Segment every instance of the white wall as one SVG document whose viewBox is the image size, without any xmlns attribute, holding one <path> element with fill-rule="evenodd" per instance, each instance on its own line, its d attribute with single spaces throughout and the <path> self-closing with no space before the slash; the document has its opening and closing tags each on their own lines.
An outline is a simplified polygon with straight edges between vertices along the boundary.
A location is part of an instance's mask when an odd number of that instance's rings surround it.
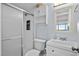
<svg viewBox="0 0 79 59">
<path fill-rule="evenodd" d="M 47 18 L 48 22 L 48 36 L 50 40 L 55 33 L 55 10 L 53 6 L 54 5 L 48 5 L 48 20 Z M 51 34 L 52 34 L 52 35 L 51 36 Z"/>
<path fill-rule="evenodd" d="M 5 56 L 17 56 L 21 55 L 21 38 L 22 36 L 21 37 L 22 33 L 22 27 L 21 29 L 23 17 L 23 12 L 9 6 L 2 4 L 2 55 Z"/>
<path fill-rule="evenodd" d="M 26 16 L 24 15 L 24 18 L 23 18 L 23 53 L 25 55 L 25 53 L 33 48 L 33 35 L 35 35 L 33 34 L 33 22 L 34 20 L 33 20 L 33 16 L 29 15 Z M 30 20 L 30 30 L 26 30 L 26 22 L 27 20 Z M 24 13 L 25 14 L 25 13 Z"/>
<path fill-rule="evenodd" d="M 53 4 L 48 3 L 48 4 L 45 4 L 46 5 L 45 11 L 46 10 L 46 16 L 43 18 L 39 16 L 39 18 L 37 18 L 35 17 L 35 19 L 34 19 L 34 26 L 36 26 L 34 28 L 35 31 L 34 31 L 34 34 L 35 34 L 34 38 L 40 38 L 41 39 L 49 40 L 51 36 L 49 35 L 53 33 L 55 28 L 54 28 L 54 25 L 53 25 L 54 24 L 54 8 L 53 8 Z M 36 21 L 40 22 L 40 24 L 36 24 Z M 46 23 L 46 20 L 47 20 L 48 24 Z M 36 12 L 36 9 L 33 11 Z M 34 14 L 37 15 L 37 13 Z M 45 21 L 43 21 L 45 19 Z M 41 10 L 43 10 L 41 9 Z M 39 19 L 39 20 L 38 19 Z M 40 21 L 41 21 L 41 22 Z M 53 24 L 52 23 L 53 23 Z M 52 31 L 53 31 L 53 32 Z"/>
<path fill-rule="evenodd" d="M 79 32 L 77 30 L 77 24 L 79 21 L 79 3 L 77 8 L 76 11 L 73 16 L 75 17 L 73 18 L 75 21 L 75 23 L 74 24 L 76 29 L 75 36 L 77 39 L 76 40 L 79 44 Z"/>
<path fill-rule="evenodd" d="M 77 31 L 77 25 L 76 27 L 77 23 L 78 21 L 79 23 L 79 12 L 73 13 L 72 16 L 72 24 L 70 24 L 75 26 L 72 26 L 73 30 L 74 31 L 64 32 L 60 32 L 62 31 L 58 32 L 56 31 L 55 18 L 55 11 L 53 6 L 49 4 L 48 7 L 48 15 L 47 16 L 48 20 L 47 18 L 48 22 L 48 33 L 44 33 L 47 35 L 40 35 L 42 34 L 38 35 L 38 36 L 42 38 L 46 38 L 45 37 L 49 39 L 51 39 L 55 37 L 55 36 L 60 37 L 66 37 L 66 39 L 70 41 L 74 41 L 79 42 L 79 39 L 78 41 L 79 37 L 79 33 Z M 42 32 L 40 27 L 37 28 L 40 28 L 38 33 L 42 33 L 43 31 Z M 43 27 L 47 26 L 45 25 L 46 26 L 41 25 L 40 26 L 44 28 L 43 30 L 47 29 Z M 78 7 L 78 9 L 79 9 L 79 8 Z M 72 10 L 72 12 L 73 12 L 73 11 Z"/>
<path fill-rule="evenodd" d="M 47 31 L 48 27 L 47 29 L 47 24 L 36 24 L 36 38 L 40 39 L 44 39 L 47 40 L 48 38 L 48 29 Z"/>
<path fill-rule="evenodd" d="M 1 55 L 1 2 L 0 4 L 0 57 Z"/>
<path fill-rule="evenodd" d="M 54 20 L 56 19 L 52 20 L 53 19 L 49 20 L 49 26 L 47 27 L 50 27 L 50 32 L 51 30 L 50 34 L 49 34 L 51 39 L 55 37 L 55 36 L 60 37 L 66 37 L 66 39 L 70 41 L 74 41 L 79 42 L 79 32 L 78 34 L 77 29 L 76 26 L 78 21 L 79 23 L 79 12 L 77 12 L 73 14 L 72 19 L 72 24 L 70 25 L 74 25 L 74 31 L 65 32 L 59 31 L 61 32 L 56 31 L 55 27 L 56 25 L 55 26 L 55 21 Z M 52 15 L 48 15 L 51 17 L 52 17 Z M 49 12 L 50 12 L 50 11 L 49 10 Z"/>
<path fill-rule="evenodd" d="M 47 37 L 47 28 L 46 19 L 46 15 L 42 15 L 47 13 L 45 12 L 46 10 L 46 6 L 43 6 L 39 8 L 34 8 L 34 38 L 45 39 L 47 39 L 48 35 Z M 38 13 L 38 9 L 40 12 L 41 13 Z M 39 16 L 40 15 L 42 16 Z"/>
</svg>

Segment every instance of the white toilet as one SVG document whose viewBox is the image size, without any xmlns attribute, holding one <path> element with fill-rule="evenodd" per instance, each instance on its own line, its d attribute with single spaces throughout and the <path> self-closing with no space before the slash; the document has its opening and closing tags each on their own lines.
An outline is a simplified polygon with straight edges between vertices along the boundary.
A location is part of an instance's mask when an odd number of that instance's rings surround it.
<svg viewBox="0 0 79 59">
<path fill-rule="evenodd" d="M 43 50 L 44 50 L 45 42 L 47 40 L 38 39 L 34 39 L 34 49 L 31 50 L 26 53 L 25 56 L 39 56 L 40 51 Z"/>
<path fill-rule="evenodd" d="M 38 39 L 34 39 L 34 49 L 39 50 L 39 51 L 44 50 L 45 45 L 45 41 L 47 40 Z"/>
</svg>

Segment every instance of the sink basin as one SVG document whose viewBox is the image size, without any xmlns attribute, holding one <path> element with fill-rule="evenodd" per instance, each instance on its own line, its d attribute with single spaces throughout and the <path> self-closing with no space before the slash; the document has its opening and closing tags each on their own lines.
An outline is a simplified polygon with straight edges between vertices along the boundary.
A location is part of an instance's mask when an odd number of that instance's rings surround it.
<svg viewBox="0 0 79 59">
<path fill-rule="evenodd" d="M 64 49 L 71 50 L 73 48 L 71 47 L 78 48 L 79 48 L 78 45 L 78 43 L 72 41 L 68 41 L 56 40 L 52 39 L 48 41 L 47 44 L 48 45 L 55 47 L 61 48 Z"/>
</svg>

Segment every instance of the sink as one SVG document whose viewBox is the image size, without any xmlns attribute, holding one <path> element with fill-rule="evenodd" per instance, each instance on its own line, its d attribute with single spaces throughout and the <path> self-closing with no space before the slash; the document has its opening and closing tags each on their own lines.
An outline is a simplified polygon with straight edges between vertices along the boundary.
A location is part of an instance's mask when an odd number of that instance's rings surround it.
<svg viewBox="0 0 79 59">
<path fill-rule="evenodd" d="M 68 41 L 56 40 L 58 39 L 54 40 L 56 39 L 52 39 L 48 41 L 47 44 L 48 45 L 55 47 L 61 48 L 64 49 L 71 50 L 73 48 L 71 47 L 78 48 L 79 48 L 78 43 L 77 43 L 73 41 Z"/>
</svg>

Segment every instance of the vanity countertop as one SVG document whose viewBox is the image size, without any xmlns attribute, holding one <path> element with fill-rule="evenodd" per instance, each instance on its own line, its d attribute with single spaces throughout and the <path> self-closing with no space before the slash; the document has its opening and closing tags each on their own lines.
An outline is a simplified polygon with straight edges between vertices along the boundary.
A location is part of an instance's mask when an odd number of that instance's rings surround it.
<svg viewBox="0 0 79 59">
<path fill-rule="evenodd" d="M 68 41 L 56 40 L 52 39 L 48 41 L 46 45 L 47 45 L 59 48 L 65 49 L 71 51 L 72 51 L 72 47 L 77 48 L 79 48 L 78 43 L 72 41 Z"/>
</svg>

